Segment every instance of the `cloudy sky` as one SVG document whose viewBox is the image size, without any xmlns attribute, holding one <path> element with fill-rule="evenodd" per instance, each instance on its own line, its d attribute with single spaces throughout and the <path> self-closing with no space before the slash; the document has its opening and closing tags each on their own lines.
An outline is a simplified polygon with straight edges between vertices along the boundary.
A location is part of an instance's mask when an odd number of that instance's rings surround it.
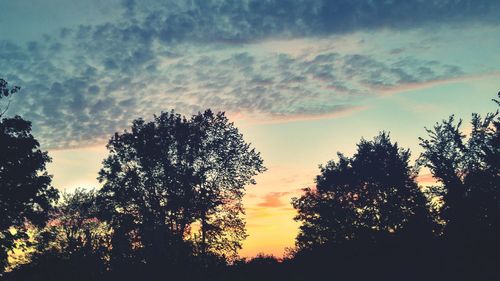
<svg viewBox="0 0 500 281">
<path fill-rule="evenodd" d="M 168 0 L 164 1 L 146 0 L 0 0 L 0 77 L 23 88 L 12 101 L 9 114 L 18 114 L 32 121 L 35 135 L 53 158 L 49 169 L 59 190 L 100 186 L 95 178 L 106 153 L 104 145 L 111 135 L 130 126 L 132 120 L 139 117 L 149 119 L 155 114 L 173 109 L 187 115 L 208 108 L 224 111 L 262 155 L 269 170 L 257 178 L 258 184 L 249 188 L 245 199 L 249 236 L 241 254 L 246 257 L 261 252 L 281 255 L 285 247 L 292 246 L 297 227 L 289 201 L 303 187 L 312 185 L 319 165 L 335 157 L 337 150 L 351 155 L 361 137 L 371 138 L 381 130 L 390 131 L 392 138 L 419 155 L 418 136 L 424 136 L 424 128 L 452 114 L 467 119 L 473 111 L 483 113 L 495 109 L 490 101 L 500 88 L 500 0 Z"/>
</svg>

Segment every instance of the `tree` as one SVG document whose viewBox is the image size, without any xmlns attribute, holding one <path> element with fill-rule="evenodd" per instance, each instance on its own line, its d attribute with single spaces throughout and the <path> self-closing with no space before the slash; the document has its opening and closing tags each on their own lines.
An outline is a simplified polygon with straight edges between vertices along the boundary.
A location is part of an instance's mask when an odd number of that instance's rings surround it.
<svg viewBox="0 0 500 281">
<path fill-rule="evenodd" d="M 134 120 L 131 132 L 117 133 L 112 137 L 107 146 L 110 153 L 103 163 L 103 167 L 99 174 L 99 180 L 104 183 L 99 196 L 100 205 L 103 210 L 101 218 L 110 223 L 114 230 L 112 241 L 112 263 L 117 265 L 146 258 L 148 263 L 167 258 L 168 251 L 179 251 L 178 247 L 168 247 L 173 243 L 177 246 L 183 243 L 183 239 L 189 226 L 193 221 L 192 179 L 188 165 L 184 164 L 190 161 L 187 151 L 189 142 L 189 127 L 186 119 L 172 113 L 156 117 L 154 122 L 146 123 L 143 119 Z"/>
<path fill-rule="evenodd" d="M 496 280 L 499 276 L 498 269 L 500 245 L 498 239 L 500 232 L 500 190 L 499 186 L 500 178 L 500 119 L 498 111 L 486 114 L 483 119 L 479 114 L 473 113 L 471 123 L 471 133 L 466 137 L 461 128 L 462 120 L 455 121 L 454 116 L 435 124 L 433 128 L 427 129 L 428 137 L 419 139 L 424 150 L 419 159 L 421 165 L 427 166 L 440 185 L 436 186 L 443 203 L 440 210 L 440 217 L 445 223 L 440 245 L 442 255 L 441 260 L 445 260 L 448 267 L 447 272 L 453 272 L 457 277 L 467 279 Z M 500 105 L 498 101 L 494 100 L 496 104 Z"/>
<path fill-rule="evenodd" d="M 48 222 L 44 228 L 31 228 L 32 247 L 34 251 L 29 255 L 29 263 L 19 265 L 7 276 L 7 280 L 101 280 L 106 272 L 107 260 L 109 256 L 109 228 L 106 224 L 99 221 L 96 217 L 99 211 L 96 202 L 96 191 L 78 188 L 73 193 L 63 193 L 62 198 L 50 213 Z"/>
<path fill-rule="evenodd" d="M 431 129 L 427 129 L 428 138 L 420 138 L 421 144 L 424 150 L 420 157 L 421 164 L 429 168 L 433 176 L 441 183 L 443 200 L 441 216 L 446 222 L 445 235 L 461 240 L 476 241 L 480 240 L 487 241 L 496 240 L 500 230 L 500 189 L 497 185 L 500 181 L 500 118 L 498 112 L 488 113 L 483 119 L 479 114 L 473 113 L 471 123 L 471 131 L 468 137 L 462 133 L 461 128 L 462 120 L 455 121 L 454 115 L 436 125 Z M 499 101 L 493 100 L 499 105 Z"/>
<path fill-rule="evenodd" d="M 109 229 L 106 224 L 97 219 L 100 211 L 96 202 L 97 191 L 93 190 L 85 190 L 81 188 L 77 188 L 73 193 L 62 193 L 62 199 L 50 213 L 50 220 L 47 226 L 38 234 L 40 240 L 38 252 L 43 252 L 49 250 L 54 250 L 63 254 L 69 258 L 73 255 L 92 256 L 103 254 L 103 247 L 107 249 Z M 50 239 L 43 239 L 46 237 Z"/>
<path fill-rule="evenodd" d="M 205 256 L 208 252 L 212 254 L 224 254 L 234 258 L 241 247 L 241 241 L 246 238 L 245 224 L 242 217 L 244 210 L 241 202 L 246 184 L 255 184 L 253 177 L 265 170 L 261 156 L 244 141 L 242 136 L 238 131 L 228 120 L 223 113 L 214 114 L 212 111 L 208 110 L 192 117 L 190 123 L 193 138 L 191 142 L 192 146 L 191 152 L 193 173 L 195 180 L 194 193 L 196 200 L 196 213 L 195 217 L 200 225 L 198 239 L 198 244 L 201 255 Z"/>
<path fill-rule="evenodd" d="M 17 86 L 10 87 L 8 86 L 8 82 L 1 78 L 0 79 L 0 102 L 4 99 L 8 100 L 3 110 L 0 106 L 0 118 L 5 114 L 9 107 L 10 103 L 10 97 L 21 89 Z"/>
<path fill-rule="evenodd" d="M 208 251 L 236 251 L 245 235 L 244 222 L 241 216 L 243 212 L 241 201 L 245 185 L 254 183 L 252 177 L 265 169 L 259 154 L 249 147 L 233 124 L 229 122 L 223 113 L 215 114 L 208 110 L 188 119 L 172 112 L 156 116 L 151 123 L 140 119 L 134 121 L 130 132 L 118 133 L 110 140 L 107 146 L 110 153 L 104 163 L 98 179 L 105 184 L 100 192 L 101 203 L 107 208 L 108 219 L 115 229 L 114 242 L 120 241 L 123 251 L 134 246 L 142 252 L 147 263 L 152 263 L 162 256 L 165 261 L 169 257 L 178 257 L 190 243 L 198 244 L 201 254 L 205 255 Z M 193 228 L 199 228 L 201 234 L 199 236 L 192 233 Z"/>
<path fill-rule="evenodd" d="M 17 116 L 11 119 L 0 119 L 0 209 L 2 213 L 0 217 L 0 268 L 3 269 L 6 263 L 7 254 L 12 248 L 16 239 L 26 238 L 25 223 L 29 222 L 35 225 L 43 225 L 48 218 L 47 212 L 58 197 L 57 190 L 51 186 L 51 178 L 46 171 L 46 164 L 51 160 L 46 152 L 41 151 L 38 142 L 31 133 L 31 123 Z"/>
<path fill-rule="evenodd" d="M 432 222 L 425 197 L 419 188 L 415 180 L 417 173 L 409 164 L 410 151 L 399 147 L 397 143 L 392 143 L 387 133 L 380 133 L 373 141 L 361 140 L 357 147 L 357 152 L 350 158 L 339 153 L 339 161 L 329 161 L 326 166 L 320 166 L 321 172 L 316 178 L 316 189 L 305 188 L 305 194 L 298 198 L 294 198 L 292 203 L 298 214 L 295 219 L 302 223 L 297 240 L 298 249 L 309 249 L 326 244 L 335 244 L 339 245 L 349 241 L 375 241 L 381 237 L 404 233 L 408 235 L 431 235 Z M 423 230 L 417 233 L 418 228 Z"/>
</svg>

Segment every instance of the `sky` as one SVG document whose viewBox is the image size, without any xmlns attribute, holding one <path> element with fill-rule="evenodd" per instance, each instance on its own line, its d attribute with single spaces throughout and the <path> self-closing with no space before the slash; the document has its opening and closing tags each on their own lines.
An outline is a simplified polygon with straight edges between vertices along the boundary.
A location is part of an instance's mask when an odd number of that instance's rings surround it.
<svg viewBox="0 0 500 281">
<path fill-rule="evenodd" d="M 181 114 L 190 115 L 208 108 L 226 113 L 256 150 L 260 151 L 268 171 L 256 177 L 257 185 L 248 186 L 245 200 L 248 237 L 240 254 L 245 257 L 263 253 L 281 256 L 285 248 L 293 246 L 298 227 L 290 203 L 292 197 L 299 196 L 302 188 L 313 185 L 320 165 L 335 157 L 338 151 L 351 155 L 362 137 L 369 139 L 382 130 L 389 131 L 392 139 L 413 152 L 413 160 L 420 152 L 418 137 L 425 136 L 425 128 L 453 114 L 468 121 L 472 112 L 485 113 L 496 109 L 491 101 L 500 89 L 500 0 L 193 0 L 189 1 L 123 0 L 0 0 L 0 77 L 23 88 L 13 99 L 8 114 L 18 114 L 32 122 L 34 135 L 53 159 L 48 168 L 57 189 L 71 191 L 77 187 L 98 188 L 97 174 L 107 154 L 105 144 L 112 134 L 130 127 L 132 120 L 141 117 L 150 121 L 154 114 L 173 109 Z M 421 182 L 429 181 L 429 176 L 422 172 Z"/>
</svg>

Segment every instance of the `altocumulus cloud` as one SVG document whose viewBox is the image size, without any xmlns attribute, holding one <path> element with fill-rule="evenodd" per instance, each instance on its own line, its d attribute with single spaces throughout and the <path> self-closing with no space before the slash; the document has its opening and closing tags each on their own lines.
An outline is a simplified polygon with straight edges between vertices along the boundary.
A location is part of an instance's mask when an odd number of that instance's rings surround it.
<svg viewBox="0 0 500 281">
<path fill-rule="evenodd" d="M 182 40 L 244 42 L 261 39 L 270 36 L 278 36 L 282 37 L 295 36 L 326 35 L 330 33 L 347 32 L 359 29 L 369 29 L 382 27 L 409 28 L 416 25 L 448 22 L 459 23 L 474 21 L 496 23 L 500 21 L 496 13 L 500 7 L 499 1 L 479 0 L 351 0 L 244 0 L 240 1 L 226 0 L 165 1 L 163 5 L 154 1 L 145 5 L 138 5 L 132 0 L 123 1 L 129 15 L 135 15 L 142 20 L 139 28 L 148 30 L 148 34 L 153 34 L 165 41 L 184 41 Z"/>
<path fill-rule="evenodd" d="M 317 0 L 233 1 L 229 0 L 209 1 L 139 1 L 127 0 L 120 3 L 119 15 L 104 23 L 69 26 L 25 43 L 0 39 L 0 76 L 24 88 L 13 104 L 11 112 L 20 114 L 33 121 L 35 131 L 46 147 L 65 148 L 102 143 L 112 133 L 127 127 L 132 119 L 171 109 L 190 114 L 208 107 L 234 114 L 249 120 L 292 120 L 296 118 L 329 116 L 359 109 L 359 104 L 378 94 L 380 90 L 495 71 L 498 64 L 487 58 L 475 63 L 455 60 L 471 46 L 455 46 L 462 38 L 444 39 L 450 31 L 465 28 L 465 35 L 471 38 L 480 30 L 490 36 L 498 35 L 500 1 L 410 1 L 368 1 L 325 1 Z M 449 47 L 452 56 L 443 56 L 433 49 L 436 43 Z M 0 29 L 17 27 L 13 24 Z"/>
</svg>

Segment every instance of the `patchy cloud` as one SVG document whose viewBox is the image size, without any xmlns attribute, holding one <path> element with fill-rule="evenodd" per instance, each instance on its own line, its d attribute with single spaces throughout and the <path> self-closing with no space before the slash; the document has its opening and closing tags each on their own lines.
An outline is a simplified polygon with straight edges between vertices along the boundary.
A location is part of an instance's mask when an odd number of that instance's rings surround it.
<svg viewBox="0 0 500 281">
<path fill-rule="evenodd" d="M 173 109 L 188 115 L 207 108 L 226 111 L 240 118 L 261 122 L 327 118 L 353 113 L 366 108 L 365 101 L 384 92 L 408 86 L 442 81 L 495 70 L 495 61 L 457 63 L 454 57 L 431 55 L 435 44 L 446 44 L 452 50 L 458 48 L 422 30 L 422 40 L 412 40 L 381 31 L 386 27 L 408 33 L 413 28 L 439 24 L 456 25 L 472 22 L 482 25 L 495 26 L 499 21 L 494 12 L 500 5 L 495 1 L 279 1 L 140 1 L 120 1 L 120 16 L 114 15 L 108 22 L 64 27 L 57 32 L 23 43 L 0 40 L 0 76 L 23 88 L 12 104 L 11 111 L 33 121 L 35 132 L 46 148 L 60 148 L 84 146 L 104 142 L 113 132 L 127 128 L 133 119 Z M 365 30 L 379 31 L 391 44 L 374 40 Z M 267 43 L 272 39 L 279 43 L 277 47 Z M 373 51 L 375 43 L 384 47 Z M 460 48 L 454 55 L 465 54 Z M 492 27 L 489 35 L 498 34 Z"/>
<path fill-rule="evenodd" d="M 176 42 L 188 40 L 208 42 L 217 41 L 221 42 L 238 43 L 264 39 L 273 36 L 285 38 L 348 32 L 385 27 L 400 29 L 405 29 L 424 24 L 447 23 L 463 24 L 473 22 L 496 23 L 500 21 L 495 11 L 500 10 L 500 5 L 497 1 L 479 0 L 437 1 L 403 0 L 382 1 L 364 0 L 359 1 L 339 0 L 247 0 L 241 1 L 219 0 L 200 0 L 198 1 L 162 1 L 161 4 L 155 1 L 143 8 L 133 5 L 134 1 L 123 1 L 126 11 L 134 10 L 141 26 L 165 42 Z"/>
</svg>

